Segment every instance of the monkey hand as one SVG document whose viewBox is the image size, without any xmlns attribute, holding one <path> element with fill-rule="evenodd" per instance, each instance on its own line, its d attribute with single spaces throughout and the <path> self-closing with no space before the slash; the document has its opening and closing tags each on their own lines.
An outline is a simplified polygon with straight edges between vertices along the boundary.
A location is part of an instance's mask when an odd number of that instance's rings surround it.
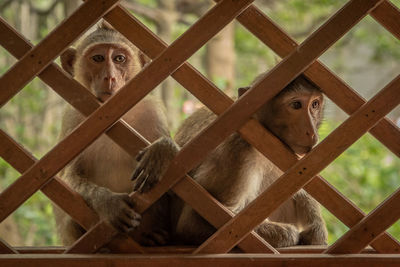
<svg viewBox="0 0 400 267">
<path fill-rule="evenodd" d="M 141 215 L 137 213 L 134 209 L 134 203 L 127 193 L 116 193 L 109 191 L 104 198 L 102 202 L 97 205 L 96 210 L 101 218 L 106 221 L 119 231 L 125 233 L 129 232 L 139 226 L 141 219 Z"/>
<path fill-rule="evenodd" d="M 144 149 L 140 151 L 136 158 L 138 164 L 132 176 L 131 180 L 136 180 L 135 182 L 134 191 L 145 192 L 149 191 L 161 178 L 165 173 L 169 166 L 169 165 L 179 150 L 177 144 L 171 139 L 166 137 L 162 137 L 149 146 Z"/>
<path fill-rule="evenodd" d="M 327 245 L 327 233 L 325 227 L 320 225 L 321 224 L 312 224 L 312 225 L 308 227 L 300 233 L 299 244 L 300 245 Z"/>
</svg>

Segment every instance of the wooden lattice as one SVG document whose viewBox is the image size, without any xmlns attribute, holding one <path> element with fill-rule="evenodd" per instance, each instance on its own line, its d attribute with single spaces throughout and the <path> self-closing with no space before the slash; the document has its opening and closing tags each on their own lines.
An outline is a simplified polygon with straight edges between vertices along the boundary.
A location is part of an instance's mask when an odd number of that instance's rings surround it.
<svg viewBox="0 0 400 267">
<path fill-rule="evenodd" d="M 400 263 L 400 257 L 391 254 L 400 252 L 400 243 L 384 231 L 400 218 L 400 189 L 395 192 L 374 210 L 367 215 L 317 173 L 322 170 L 359 138 L 368 131 L 396 155 L 400 157 L 400 130 L 384 116 L 400 103 L 400 75 L 367 102 L 316 59 L 365 16 L 369 14 L 396 37 L 400 39 L 400 11 L 388 0 L 351 0 L 314 33 L 299 45 L 248 0 L 221 0 L 195 24 L 169 47 L 114 0 L 88 0 L 35 47 L 0 18 L 0 44 L 19 60 L 13 67 L 0 78 L 0 106 L 6 103 L 37 75 L 67 101 L 88 118 L 41 159 L 37 160 L 27 151 L 0 129 L 0 155 L 23 175 L 0 194 L 0 221 L 4 220 L 32 195 L 39 190 L 72 216 L 88 232 L 70 247 L 51 250 L 15 249 L 0 239 L 0 266 L 10 266 L 16 262 L 50 266 L 62 261 L 69 266 L 75 263 L 91 265 L 112 263 L 116 266 L 125 265 L 127 261 L 143 266 L 171 262 L 196 265 L 211 263 L 223 265 L 254 264 L 268 264 L 295 263 L 302 266 L 318 265 L 331 262 L 350 264 L 356 260 L 360 263 L 380 264 L 387 266 Z M 118 236 L 116 231 L 99 219 L 78 194 L 70 189 L 55 175 L 69 162 L 104 132 L 124 149 L 133 156 L 149 142 L 119 118 L 165 79 L 170 75 L 219 116 L 213 123 L 183 147 L 158 185 L 145 195 L 131 194 L 138 204 L 138 211 L 143 212 L 167 191 L 172 190 L 219 230 L 197 249 L 167 248 L 160 250 L 142 247 L 130 238 Z M 150 64 L 107 102 L 101 105 L 90 92 L 60 69 L 53 61 L 82 34 L 102 17 L 152 59 Z M 310 152 L 300 160 L 275 137 L 250 116 L 302 72 L 325 92 L 329 98 L 351 116 Z M 285 172 L 279 179 L 247 207 L 235 216 L 185 173 L 199 164 L 204 157 L 234 131 L 239 131 L 240 135 Z M 265 44 L 284 59 L 247 93 L 235 103 L 195 69 L 186 60 L 226 25 L 235 18 Z M 251 230 L 302 187 L 347 226 L 351 229 L 327 249 L 295 248 L 276 250 Z M 110 245 L 119 251 L 143 254 L 162 252 L 204 254 L 227 253 L 236 245 L 245 253 L 264 253 L 259 255 L 233 254 L 222 256 L 96 256 L 62 256 L 61 253 L 91 253 L 110 241 Z M 57 254 L 50 256 L 11 255 L 12 254 L 43 252 Z M 343 257 L 328 254 L 353 253 L 357 255 Z M 381 254 L 356 254 L 362 251 Z M 302 256 L 293 253 L 314 253 Z M 289 255 L 273 255 L 281 252 Z M 369 245 L 374 249 L 365 249 Z"/>
</svg>

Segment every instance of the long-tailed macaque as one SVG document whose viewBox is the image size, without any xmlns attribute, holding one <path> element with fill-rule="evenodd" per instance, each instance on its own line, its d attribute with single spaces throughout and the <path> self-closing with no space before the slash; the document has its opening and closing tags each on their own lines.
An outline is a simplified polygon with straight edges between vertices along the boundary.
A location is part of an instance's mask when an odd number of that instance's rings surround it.
<svg viewBox="0 0 400 267">
<path fill-rule="evenodd" d="M 151 207 L 149 211 L 143 214 L 143 218 L 135 211 L 134 204 L 127 194 L 133 190 L 134 185 L 129 178 L 138 162 L 107 136 L 103 134 L 68 165 L 61 171 L 60 175 L 67 184 L 80 193 L 89 206 L 103 219 L 121 232 L 132 234 L 136 240 L 145 245 L 160 245 L 166 242 L 169 221 L 168 200 L 164 199 Z M 92 92 L 100 102 L 104 102 L 117 91 L 121 88 L 143 68 L 144 58 L 138 49 L 130 42 L 107 24 L 103 22 L 97 29 L 78 43 L 76 49 L 70 48 L 61 55 L 62 67 L 78 81 Z M 124 115 L 123 120 L 133 127 L 147 139 L 152 142 L 162 136 L 169 136 L 165 114 L 162 104 L 151 96 L 147 96 Z M 61 239 L 64 245 L 70 245 L 80 237 L 85 231 L 64 212 L 55 207 L 55 212 L 57 225 Z M 84 116 L 68 105 L 63 116 L 60 139 L 64 138 L 79 124 L 84 120 Z"/>
<path fill-rule="evenodd" d="M 197 167 L 189 173 L 192 177 L 225 206 L 233 212 L 237 213 L 253 200 L 281 175 L 281 171 L 259 152 L 243 139 L 235 132 L 222 143 Z M 301 156 L 310 151 L 318 140 L 317 130 L 322 118 L 323 96 L 320 90 L 303 77 L 299 76 L 276 96 L 265 104 L 254 116 L 259 122 L 273 133 L 297 154 Z M 300 244 L 326 244 L 327 238 L 327 232 L 325 224 L 320 212 L 319 204 L 302 189 L 270 215 L 255 231 L 274 247 L 282 247 Z M 213 234 L 215 229 L 199 215 L 187 204 L 175 196 L 173 201 L 172 214 L 172 225 L 174 238 L 176 242 L 195 245 L 200 244 Z M 156 173 L 152 170 L 160 170 L 160 165 L 169 166 L 166 162 L 172 159 L 167 157 L 162 162 L 154 159 L 153 154 L 158 154 L 160 149 L 174 151 L 175 147 L 172 140 L 163 139 L 144 149 L 139 157 L 140 163 L 132 178 L 143 181 L 144 177 L 152 177 L 153 182 L 165 172 L 165 167 L 160 173 Z M 176 134 L 175 141 L 181 147 L 186 143 L 214 120 L 216 116 L 208 110 L 204 108 L 197 111 L 184 122 Z M 239 96 L 245 92 L 249 87 L 239 89 Z"/>
</svg>

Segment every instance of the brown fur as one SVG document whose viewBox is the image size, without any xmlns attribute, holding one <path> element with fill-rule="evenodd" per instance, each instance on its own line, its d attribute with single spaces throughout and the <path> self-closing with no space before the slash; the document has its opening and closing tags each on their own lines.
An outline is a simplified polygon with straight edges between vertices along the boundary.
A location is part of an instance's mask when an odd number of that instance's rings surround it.
<svg viewBox="0 0 400 267">
<path fill-rule="evenodd" d="M 283 173 L 235 132 L 222 143 L 196 168 L 190 172 L 193 178 L 231 211 L 237 213 L 253 200 Z M 276 135 L 296 153 L 301 156 L 308 152 L 318 141 L 317 129 L 322 118 L 323 96 L 317 88 L 301 76 L 289 85 L 278 95 L 264 105 L 254 116 L 257 120 Z M 302 244 L 326 244 L 327 238 L 327 233 L 325 225 L 320 213 L 319 204 L 303 190 L 301 190 L 283 204 L 267 219 L 254 230 L 275 247 L 281 247 Z M 178 198 L 174 198 L 172 212 L 172 225 L 174 229 L 174 240 L 188 244 L 200 244 L 216 230 L 195 212 L 190 206 L 184 203 Z M 183 123 L 175 137 L 175 141 L 179 146 L 183 146 L 216 118 L 211 112 L 204 108 L 196 112 Z M 147 149 L 152 153 L 157 144 L 154 144 Z M 245 92 L 248 88 L 240 88 L 240 94 Z M 169 162 L 173 157 L 173 152 L 170 157 L 164 160 Z M 172 145 L 167 145 L 166 148 L 157 148 L 166 150 Z M 164 166 L 169 166 L 165 162 L 161 163 L 157 161 Z M 154 169 L 155 161 L 151 165 Z M 164 168 L 161 173 L 165 172 Z"/>
<path fill-rule="evenodd" d="M 138 226 L 142 217 L 134 210 L 134 204 L 128 195 L 133 189 L 134 185 L 130 180 L 131 175 L 137 164 L 136 160 L 128 154 L 108 137 L 103 134 L 60 172 L 60 177 L 83 196 L 88 205 L 98 213 L 100 217 L 122 232 L 130 232 L 141 243 L 145 245 L 163 244 L 166 242 L 169 219 L 168 204 L 168 199 L 164 198 L 154 205 L 143 215 L 142 224 Z M 62 67 L 77 80 L 93 92 L 100 101 L 105 101 L 113 94 L 121 88 L 142 69 L 139 51 L 128 41 L 112 28 L 103 25 L 79 43 L 76 49 L 70 48 L 61 57 Z M 142 100 L 124 115 L 123 119 L 151 142 L 163 136 L 169 136 L 165 114 L 161 102 L 150 96 Z M 64 245 L 70 245 L 75 242 L 85 231 L 65 213 L 55 206 L 55 213 L 59 234 Z M 60 139 L 64 138 L 79 124 L 84 120 L 83 116 L 71 106 L 67 106 L 63 118 Z M 98 58 L 103 57 L 100 62 L 95 61 L 94 57 Z"/>
</svg>

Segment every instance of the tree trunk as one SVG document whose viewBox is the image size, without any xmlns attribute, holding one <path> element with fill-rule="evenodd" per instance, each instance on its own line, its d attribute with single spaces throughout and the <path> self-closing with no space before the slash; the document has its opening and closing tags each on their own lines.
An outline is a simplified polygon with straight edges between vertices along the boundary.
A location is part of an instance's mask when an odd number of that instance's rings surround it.
<svg viewBox="0 0 400 267">
<path fill-rule="evenodd" d="M 207 45 L 206 56 L 206 70 L 208 78 L 214 82 L 221 89 L 230 96 L 235 95 L 234 89 L 235 75 L 235 65 L 236 57 L 234 47 L 234 23 L 230 23 L 217 35 L 209 41 Z"/>
</svg>

